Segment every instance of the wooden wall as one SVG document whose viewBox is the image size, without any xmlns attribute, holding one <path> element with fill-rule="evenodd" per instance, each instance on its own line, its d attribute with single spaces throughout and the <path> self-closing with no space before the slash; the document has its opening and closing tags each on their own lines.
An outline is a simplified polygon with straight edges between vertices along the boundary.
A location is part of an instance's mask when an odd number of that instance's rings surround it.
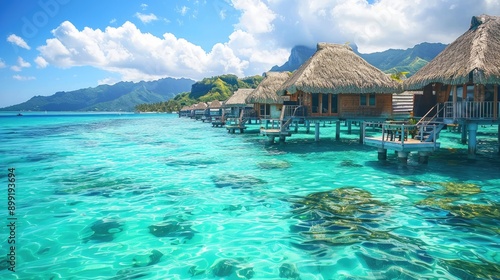
<svg viewBox="0 0 500 280">
<path fill-rule="evenodd" d="M 360 94 L 338 94 L 338 113 L 320 113 L 312 114 L 312 95 L 300 91 L 289 97 L 291 101 L 300 101 L 300 104 L 306 106 L 309 116 L 320 117 L 333 117 L 337 116 L 341 118 L 347 118 L 354 117 L 358 118 L 367 116 L 368 117 L 390 117 L 392 114 L 392 94 L 376 94 L 376 99 L 375 106 L 360 106 Z M 331 98 L 328 99 L 331 103 Z"/>
</svg>

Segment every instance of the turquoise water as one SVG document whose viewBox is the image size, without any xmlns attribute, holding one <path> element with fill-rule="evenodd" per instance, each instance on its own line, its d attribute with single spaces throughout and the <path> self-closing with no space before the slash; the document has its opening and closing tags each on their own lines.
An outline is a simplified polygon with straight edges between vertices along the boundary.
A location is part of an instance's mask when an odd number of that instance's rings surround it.
<svg viewBox="0 0 500 280">
<path fill-rule="evenodd" d="M 347 127 L 342 125 L 342 140 L 335 141 L 334 123 L 321 128 L 321 141 L 314 142 L 314 129 L 307 135 L 302 127 L 285 144 L 269 146 L 259 134 L 229 134 L 222 128 L 213 128 L 208 124 L 171 115 L 97 114 L 26 115 L 22 117 L 0 117 L 2 189 L 6 189 L 8 168 L 15 168 L 16 188 L 16 255 L 15 274 L 8 270 L 8 262 L 0 262 L 0 278 L 5 279 L 436 279 L 500 279 L 500 174 L 496 127 L 480 127 L 477 161 L 467 161 L 467 146 L 460 144 L 460 134 L 444 131 L 441 136 L 442 149 L 431 156 L 427 166 L 417 164 L 418 158 L 410 156 L 408 166 L 399 166 L 395 153 L 389 152 L 387 162 L 378 162 L 376 149 L 358 144 L 358 128 L 353 126 L 353 134 L 346 135 Z M 2 260 L 9 252 L 8 229 L 4 226 L 0 233 Z M 4 190 L 0 219 L 8 225 L 7 194 Z M 257 132 L 259 125 L 253 125 L 250 129 Z"/>
</svg>

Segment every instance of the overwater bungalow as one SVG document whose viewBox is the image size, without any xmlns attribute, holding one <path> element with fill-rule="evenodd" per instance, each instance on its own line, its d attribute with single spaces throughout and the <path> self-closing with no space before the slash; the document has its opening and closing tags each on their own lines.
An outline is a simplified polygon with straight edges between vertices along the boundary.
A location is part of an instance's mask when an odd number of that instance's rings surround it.
<svg viewBox="0 0 500 280">
<path fill-rule="evenodd" d="M 284 82 L 278 90 L 278 94 L 287 97 L 291 100 L 285 103 L 283 117 L 290 119 L 303 118 L 308 124 L 311 120 L 316 124 L 316 139 L 319 139 L 319 120 L 337 120 L 337 134 L 335 138 L 339 138 L 340 120 L 355 121 L 371 120 L 382 121 L 392 117 L 392 93 L 402 92 L 400 84 L 392 80 L 389 76 L 367 62 L 359 56 L 347 45 L 319 43 L 316 51 L 311 58 L 307 61 Z M 280 140 L 284 140 L 284 134 L 290 121 L 282 123 Z M 274 135 L 270 134 L 271 142 Z"/>
<path fill-rule="evenodd" d="M 220 120 L 222 117 L 222 103 L 218 100 L 213 100 L 215 101 L 207 102 L 208 107 L 205 110 L 205 114 L 202 119 L 204 121 L 211 122 L 216 120 Z"/>
<path fill-rule="evenodd" d="M 290 101 L 305 107 L 307 118 L 319 118 L 324 117 L 328 118 L 349 119 L 386 119 L 392 117 L 392 93 L 401 92 L 400 85 L 380 70 L 370 64 L 358 55 L 347 45 L 319 43 L 315 54 L 298 69 L 278 90 L 278 94 L 290 97 Z"/>
<path fill-rule="evenodd" d="M 264 74 L 264 78 L 257 87 L 246 99 L 246 103 L 250 104 L 254 104 L 254 109 L 257 113 L 257 117 L 261 119 L 279 119 L 280 117 L 284 101 L 288 101 L 288 97 L 278 95 L 277 92 L 280 86 L 292 75 L 287 71 L 285 72 L 268 72 Z"/>
<path fill-rule="evenodd" d="M 200 102 L 196 104 L 192 107 L 193 113 L 191 117 L 197 119 L 195 120 L 200 120 L 205 114 L 205 112 L 208 106 L 205 102 Z"/>
<path fill-rule="evenodd" d="M 228 132 L 233 133 L 238 130 L 242 133 L 246 128 L 245 124 L 250 118 L 255 117 L 255 112 L 253 109 L 253 104 L 246 104 L 246 98 L 252 93 L 254 89 L 237 89 L 229 99 L 225 101 L 223 107 L 224 107 L 225 123 Z"/>
<path fill-rule="evenodd" d="M 409 90 L 423 90 L 423 94 L 415 97 L 414 114 L 423 117 L 423 121 L 443 122 L 449 125 L 459 125 L 462 129 L 462 142 L 468 142 L 468 155 L 471 159 L 475 158 L 476 150 L 476 135 L 479 125 L 487 125 L 500 124 L 498 117 L 500 109 L 500 17 L 494 16 L 482 15 L 472 17 L 470 28 L 430 62 L 411 77 L 404 81 L 404 87 Z M 500 125 L 499 126 L 499 143 L 500 141 Z"/>
<path fill-rule="evenodd" d="M 184 106 L 179 110 L 178 114 L 179 112 L 179 117 L 190 117 L 192 108 L 192 106 Z"/>
</svg>

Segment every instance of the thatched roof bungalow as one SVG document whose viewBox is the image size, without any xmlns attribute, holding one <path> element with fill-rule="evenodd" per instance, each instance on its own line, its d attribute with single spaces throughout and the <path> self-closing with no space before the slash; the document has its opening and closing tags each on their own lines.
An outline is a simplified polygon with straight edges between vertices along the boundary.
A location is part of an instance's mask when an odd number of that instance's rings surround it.
<svg viewBox="0 0 500 280">
<path fill-rule="evenodd" d="M 269 72 L 265 73 L 264 78 L 254 91 L 246 98 L 246 102 L 250 104 L 254 104 L 254 109 L 256 110 L 258 118 L 267 118 L 276 119 L 280 117 L 281 111 L 282 106 L 285 99 L 290 99 L 283 96 L 278 95 L 277 92 L 280 86 L 291 76 L 291 72 L 285 71 L 287 72 Z"/>
<path fill-rule="evenodd" d="M 411 77 L 404 81 L 404 89 L 415 90 L 423 89 L 424 93 L 420 98 L 415 99 L 415 114 L 421 116 L 437 104 L 440 104 L 441 113 L 444 118 L 460 122 L 466 119 L 498 119 L 499 104 L 500 64 L 500 17 L 496 16 L 481 15 L 472 17 L 470 28 L 452 43 L 430 62 Z"/>
<path fill-rule="evenodd" d="M 254 106 L 251 104 L 247 104 L 246 102 L 246 98 L 255 90 L 253 89 L 245 89 L 241 88 L 236 91 L 233 94 L 230 98 L 225 101 L 223 107 L 230 110 L 231 111 L 227 113 L 232 116 L 237 117 L 241 114 L 239 113 L 246 108 L 251 108 Z"/>
<path fill-rule="evenodd" d="M 200 102 L 196 104 L 194 104 L 192 109 L 194 112 L 194 118 L 196 119 L 200 119 L 203 117 L 208 106 L 205 102 Z"/>
<path fill-rule="evenodd" d="M 306 107 L 308 116 L 317 117 L 362 118 L 368 117 L 372 118 L 389 117 L 392 113 L 392 93 L 401 92 L 400 85 L 394 81 L 387 75 L 361 58 L 347 45 L 319 43 L 315 54 L 298 69 L 278 90 L 278 94 L 290 96 L 291 100 Z"/>
<path fill-rule="evenodd" d="M 205 115 L 208 117 L 221 117 L 222 115 L 222 109 L 223 105 L 219 100 L 215 100 L 208 103 L 208 107 Z"/>
</svg>

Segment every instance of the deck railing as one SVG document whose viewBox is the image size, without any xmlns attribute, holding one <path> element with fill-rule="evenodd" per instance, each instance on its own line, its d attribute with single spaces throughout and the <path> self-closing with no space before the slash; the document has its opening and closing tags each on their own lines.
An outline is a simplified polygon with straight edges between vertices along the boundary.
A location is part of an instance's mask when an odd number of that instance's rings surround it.
<svg viewBox="0 0 500 280">
<path fill-rule="evenodd" d="M 436 142 L 438 132 L 435 124 L 429 125 L 411 125 L 404 122 L 383 123 L 375 122 L 363 122 L 363 138 L 365 139 L 368 137 L 376 137 L 380 139 L 383 147 L 385 142 L 398 143 L 403 147 L 407 143 L 409 138 L 414 142 L 418 137 L 420 143 L 426 142 L 430 143 L 434 143 L 434 147 L 436 147 L 437 141 Z M 426 141 L 424 136 L 427 131 L 431 131 L 432 137 L 430 141 Z M 432 130 L 427 128 L 432 126 Z"/>
<path fill-rule="evenodd" d="M 455 107 L 453 102 L 446 102 L 443 104 L 444 108 L 444 113 L 443 117 L 449 119 L 497 119 L 500 111 L 500 102 L 486 101 L 481 102 L 471 101 L 461 101 L 457 102 Z"/>
</svg>

